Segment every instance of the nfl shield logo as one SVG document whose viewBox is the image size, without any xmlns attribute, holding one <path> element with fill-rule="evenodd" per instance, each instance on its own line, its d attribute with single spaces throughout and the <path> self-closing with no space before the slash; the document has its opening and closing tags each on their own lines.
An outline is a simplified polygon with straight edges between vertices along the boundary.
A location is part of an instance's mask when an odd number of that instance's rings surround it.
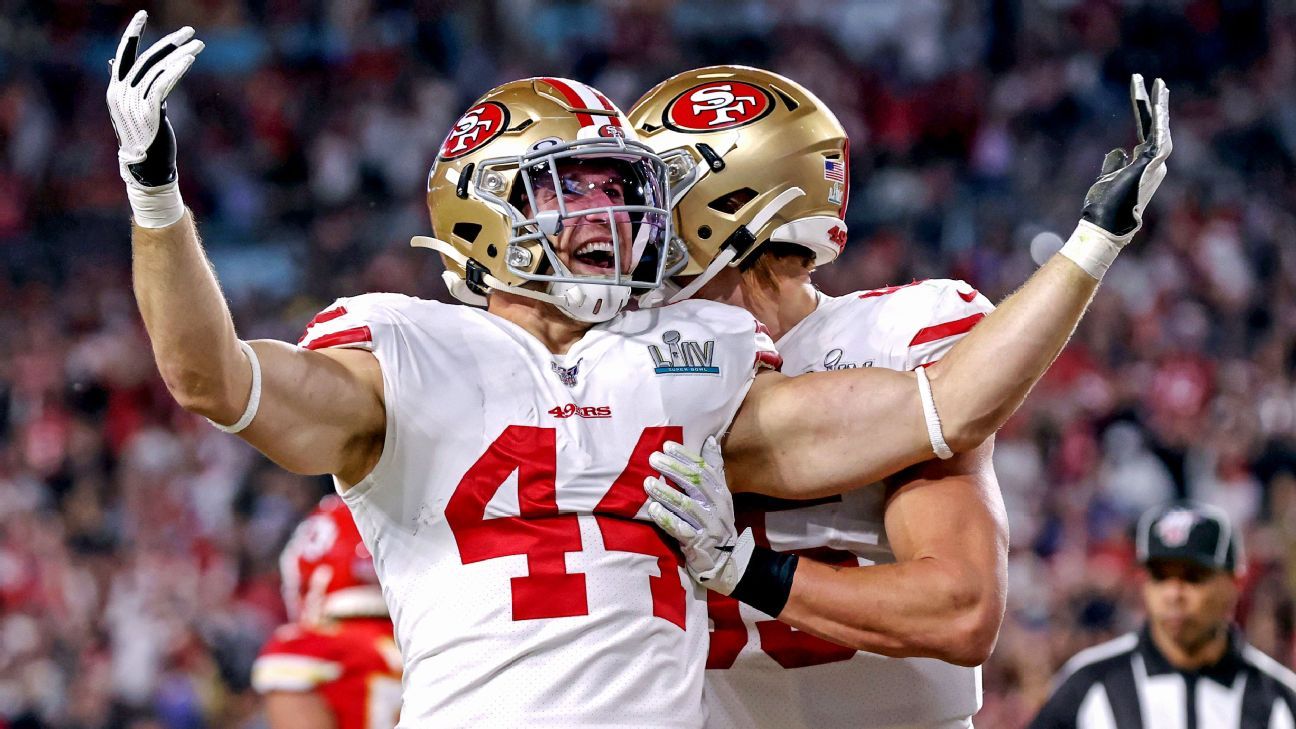
<svg viewBox="0 0 1296 729">
<path fill-rule="evenodd" d="M 568 368 L 560 366 L 555 362 L 551 362 L 551 368 L 558 377 L 561 383 L 570 388 L 576 386 L 578 371 L 581 361 L 580 359 L 576 364 Z"/>
<path fill-rule="evenodd" d="M 1172 548 L 1182 547 L 1186 543 L 1197 520 L 1197 515 L 1190 510 L 1173 510 L 1164 515 L 1158 522 L 1156 526 L 1158 539 L 1166 546 Z"/>
</svg>

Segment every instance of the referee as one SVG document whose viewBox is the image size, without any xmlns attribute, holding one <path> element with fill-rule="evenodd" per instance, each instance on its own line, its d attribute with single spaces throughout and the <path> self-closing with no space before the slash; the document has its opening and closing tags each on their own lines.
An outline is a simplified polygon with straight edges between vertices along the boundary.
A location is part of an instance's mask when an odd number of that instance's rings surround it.
<svg viewBox="0 0 1296 729">
<path fill-rule="evenodd" d="M 1296 729 L 1296 675 L 1246 642 L 1231 620 L 1238 598 L 1237 579 L 1244 566 L 1240 536 L 1233 531 L 1223 511 L 1195 502 L 1177 502 L 1145 512 L 1136 529 L 1137 557 L 1148 573 L 1142 592 L 1148 620 L 1141 630 L 1078 653 L 1061 669 L 1053 694 L 1030 725 L 1032 729 Z"/>
</svg>

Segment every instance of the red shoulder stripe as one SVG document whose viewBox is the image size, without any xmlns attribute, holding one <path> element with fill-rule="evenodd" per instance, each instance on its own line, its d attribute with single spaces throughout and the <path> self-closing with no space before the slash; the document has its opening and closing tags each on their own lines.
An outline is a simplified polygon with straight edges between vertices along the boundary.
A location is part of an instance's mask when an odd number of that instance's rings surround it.
<svg viewBox="0 0 1296 729">
<path fill-rule="evenodd" d="M 346 308 L 342 306 L 338 306 L 318 313 L 306 326 L 303 331 L 298 340 L 299 344 L 304 341 L 308 337 L 310 328 L 314 325 L 327 322 L 345 315 L 347 312 Z"/>
<path fill-rule="evenodd" d="M 915 335 L 909 344 L 910 347 L 966 333 L 972 329 L 977 323 L 985 317 L 985 313 L 977 313 L 961 319 L 920 329 Z"/>
<path fill-rule="evenodd" d="M 306 349 L 315 350 L 325 348 L 373 341 L 370 328 L 366 325 L 339 331 L 324 335 L 304 345 Z"/>
<path fill-rule="evenodd" d="M 906 284 L 881 288 L 864 292 L 859 295 L 859 299 L 864 299 L 883 296 L 890 294 L 902 289 L 918 285 L 925 282 L 925 280 L 916 280 Z"/>
<path fill-rule="evenodd" d="M 307 325 L 308 328 L 316 324 L 324 323 L 340 317 L 347 313 L 347 309 L 343 306 L 339 306 L 318 313 Z"/>
</svg>

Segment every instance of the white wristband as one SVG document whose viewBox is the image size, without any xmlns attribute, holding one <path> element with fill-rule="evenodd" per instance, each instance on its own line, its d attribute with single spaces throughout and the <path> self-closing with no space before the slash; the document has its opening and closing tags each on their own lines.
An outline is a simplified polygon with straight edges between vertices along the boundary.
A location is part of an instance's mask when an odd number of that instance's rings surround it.
<svg viewBox="0 0 1296 729">
<path fill-rule="evenodd" d="M 943 460 L 951 458 L 954 454 L 944 439 L 940 419 L 934 401 L 928 376 L 924 367 L 918 367 L 915 371 L 917 376 L 919 392 L 931 447 L 936 456 Z"/>
<path fill-rule="evenodd" d="M 178 189 L 178 181 L 154 188 L 143 188 L 127 183 L 127 192 L 136 224 L 143 228 L 161 228 L 173 224 L 182 217 L 185 207 Z"/>
<path fill-rule="evenodd" d="M 240 340 L 239 344 L 241 349 L 249 361 L 252 373 L 251 391 L 247 405 L 241 417 L 234 424 L 227 426 L 221 425 L 207 418 L 212 425 L 223 432 L 233 434 L 239 433 L 251 424 L 258 412 L 262 389 L 261 367 L 256 352 L 247 342 Z"/>
<path fill-rule="evenodd" d="M 1101 280 L 1121 249 L 1131 236 L 1121 240 L 1099 227 L 1082 219 L 1059 253 L 1071 260 L 1096 279 Z"/>
</svg>

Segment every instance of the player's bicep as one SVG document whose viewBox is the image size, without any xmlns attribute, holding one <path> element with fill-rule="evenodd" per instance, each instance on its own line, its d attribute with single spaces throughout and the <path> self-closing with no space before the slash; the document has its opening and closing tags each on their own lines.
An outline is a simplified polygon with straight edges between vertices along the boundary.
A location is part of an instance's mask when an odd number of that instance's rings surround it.
<svg viewBox="0 0 1296 729">
<path fill-rule="evenodd" d="M 368 473 L 379 457 L 386 427 L 381 371 L 376 357 L 368 351 L 353 349 L 310 350 L 271 340 L 251 342 L 261 362 L 262 376 L 261 402 L 255 418 L 239 435 L 282 467 L 301 474 L 335 474 L 351 485 Z"/>
<path fill-rule="evenodd" d="M 864 368 L 807 374 L 792 378 L 770 373 L 758 376 L 734 421 L 725 443 L 726 465 L 732 490 L 751 491 L 786 498 L 814 498 L 840 493 L 877 480 L 931 455 L 914 375 L 881 369 Z"/>
<path fill-rule="evenodd" d="M 954 560 L 965 563 L 981 577 L 1002 583 L 1006 576 L 1008 537 L 1006 512 L 992 464 L 993 439 L 974 449 L 945 461 L 931 460 L 907 469 L 887 480 L 888 498 L 885 514 L 885 529 L 892 549 L 899 561 L 927 558 Z"/>
<path fill-rule="evenodd" d="M 334 715 L 324 698 L 317 693 L 309 692 L 274 691 L 266 695 L 264 703 L 267 722 L 270 729 L 336 729 L 337 724 Z"/>
</svg>

